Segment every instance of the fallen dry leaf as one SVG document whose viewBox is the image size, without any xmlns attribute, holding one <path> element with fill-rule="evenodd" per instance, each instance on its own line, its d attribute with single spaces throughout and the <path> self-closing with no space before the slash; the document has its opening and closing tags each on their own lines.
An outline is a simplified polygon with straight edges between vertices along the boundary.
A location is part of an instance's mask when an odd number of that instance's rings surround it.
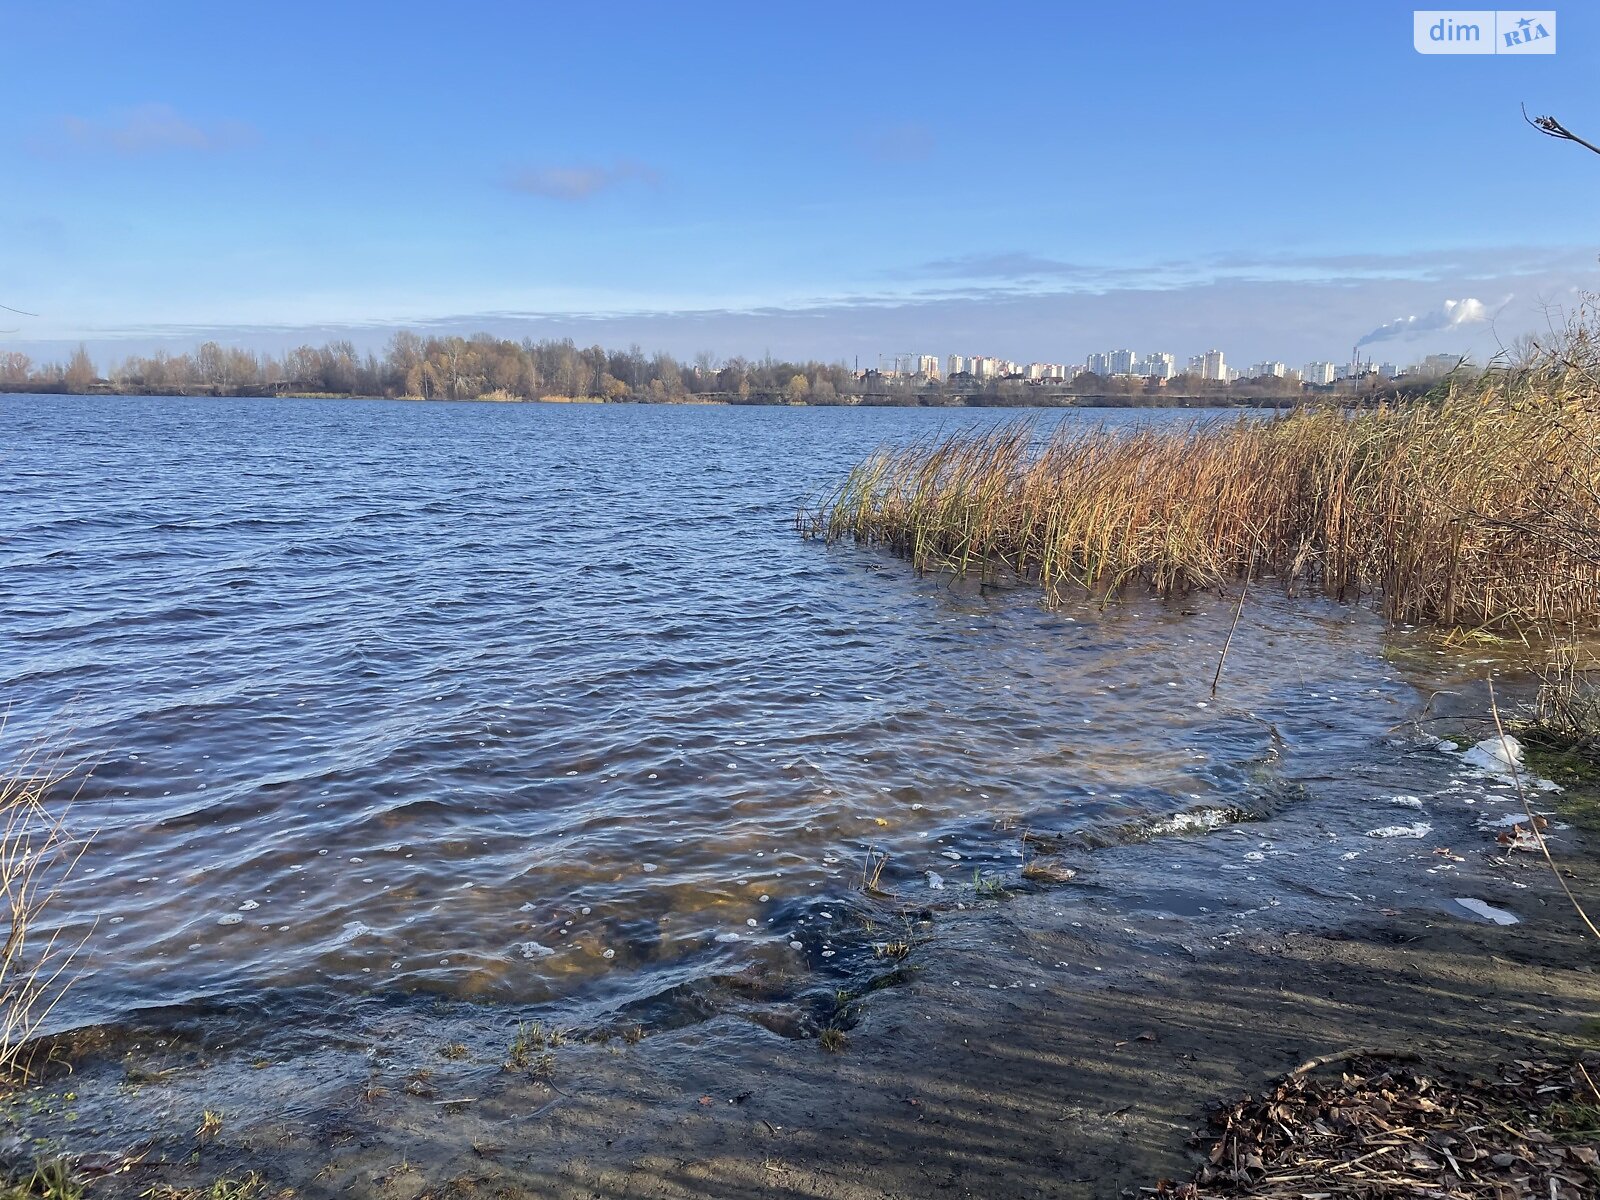
<svg viewBox="0 0 1600 1200">
<path fill-rule="evenodd" d="M 1263 1093 L 1215 1111 L 1211 1124 L 1220 1131 L 1191 1183 L 1164 1181 L 1142 1191 L 1187 1200 L 1251 1197 L 1264 1200 L 1396 1200 L 1402 1197 L 1431 1197 L 1437 1200 L 1579 1200 L 1600 1195 L 1600 1134 L 1592 1128 L 1590 1103 L 1594 1098 L 1583 1063 L 1520 1060 L 1502 1067 L 1496 1080 L 1453 1070 L 1355 1054 L 1332 1057 L 1345 1065 L 1339 1077 L 1292 1073 Z"/>
</svg>

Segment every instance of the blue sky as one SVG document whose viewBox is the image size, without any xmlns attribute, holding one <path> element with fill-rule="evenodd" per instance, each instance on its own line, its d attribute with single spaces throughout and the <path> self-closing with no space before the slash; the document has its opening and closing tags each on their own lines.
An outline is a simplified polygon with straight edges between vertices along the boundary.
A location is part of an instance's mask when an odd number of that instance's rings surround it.
<svg viewBox="0 0 1600 1200">
<path fill-rule="evenodd" d="M 877 352 L 982 353 L 1066 362 L 1114 345 L 1189 354 L 1217 344 L 1234 360 L 1336 358 L 1376 326 L 1472 296 L 1496 319 L 1378 343 L 1379 358 L 1487 347 L 1526 331 L 1595 283 L 1600 158 L 1524 127 L 1519 103 L 1600 139 L 1600 15 L 1593 6 L 1560 8 L 1556 56 L 1419 56 L 1412 47 L 1412 8 L 1388 4 L 492 4 L 31 3 L 0 6 L 7 69 L 0 81 L 0 302 L 38 316 L 0 314 L 0 345 L 48 355 L 82 338 L 100 355 L 208 336 L 265 347 L 346 334 L 375 345 L 396 325 L 696 351 L 872 359 Z"/>
</svg>

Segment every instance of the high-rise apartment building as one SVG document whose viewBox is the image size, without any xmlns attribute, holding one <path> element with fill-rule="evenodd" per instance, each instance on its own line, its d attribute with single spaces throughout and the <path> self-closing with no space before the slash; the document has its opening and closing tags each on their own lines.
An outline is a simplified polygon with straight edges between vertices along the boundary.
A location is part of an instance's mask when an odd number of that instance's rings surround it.
<svg viewBox="0 0 1600 1200">
<path fill-rule="evenodd" d="M 1176 360 L 1173 354 L 1162 352 L 1151 352 L 1136 366 L 1135 372 L 1146 377 L 1167 380 L 1174 378 L 1176 374 Z"/>
</svg>

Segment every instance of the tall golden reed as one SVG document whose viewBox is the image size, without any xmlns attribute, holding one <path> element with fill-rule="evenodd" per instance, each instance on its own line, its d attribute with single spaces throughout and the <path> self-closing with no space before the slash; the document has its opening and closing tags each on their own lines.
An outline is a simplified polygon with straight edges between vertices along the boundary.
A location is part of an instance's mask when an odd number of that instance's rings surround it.
<svg viewBox="0 0 1600 1200">
<path fill-rule="evenodd" d="M 1483 628 L 1600 622 L 1600 395 L 1593 372 L 1546 357 L 1531 365 L 1448 384 L 1424 401 L 1360 411 L 1325 404 L 1266 419 L 1123 431 L 1068 423 L 1040 442 L 1026 421 L 874 453 L 856 467 L 837 490 L 798 518 L 806 536 L 884 545 L 906 555 L 921 569 L 1014 571 L 1055 589 L 1067 584 L 1110 591 L 1137 581 L 1164 595 L 1263 576 L 1344 599 L 1374 596 L 1393 619 Z"/>
</svg>

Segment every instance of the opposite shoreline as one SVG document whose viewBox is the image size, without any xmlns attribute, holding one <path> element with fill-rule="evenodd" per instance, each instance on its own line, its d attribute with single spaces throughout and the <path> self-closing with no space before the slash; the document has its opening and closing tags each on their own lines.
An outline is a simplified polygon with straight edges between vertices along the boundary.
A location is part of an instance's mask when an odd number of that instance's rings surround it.
<svg viewBox="0 0 1600 1200">
<path fill-rule="evenodd" d="M 1326 394 L 1294 399 L 1282 397 L 1219 397 L 1215 395 L 1162 395 L 1156 398 L 1118 394 L 1066 394 L 1024 399 L 1006 399 L 983 395 L 911 399 L 844 395 L 826 402 L 760 396 L 744 399 L 696 396 L 661 400 L 632 396 L 610 398 L 595 396 L 466 396 L 461 398 L 265 390 L 235 391 L 192 389 L 182 391 L 99 388 L 77 391 L 45 391 L 0 388 L 0 397 L 76 400 L 90 398 L 138 398 L 176 400 L 268 399 L 273 400 L 377 401 L 413 404 L 469 405 L 473 404 L 635 406 L 657 407 L 962 409 L 1053 410 L 1081 408 L 1172 409 L 1259 409 L 1282 410 L 1327 401 Z M 1340 397 L 1344 403 L 1365 404 L 1373 398 L 1351 394 Z"/>
</svg>

